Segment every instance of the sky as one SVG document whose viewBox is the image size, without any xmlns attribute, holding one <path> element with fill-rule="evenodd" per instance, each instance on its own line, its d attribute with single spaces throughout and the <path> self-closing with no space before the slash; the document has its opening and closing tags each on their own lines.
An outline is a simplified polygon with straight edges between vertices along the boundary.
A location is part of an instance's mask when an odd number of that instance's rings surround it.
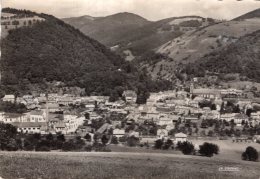
<svg viewBox="0 0 260 179">
<path fill-rule="evenodd" d="M 171 17 L 190 15 L 196 15 L 204 17 L 210 17 L 218 19 L 224 19 L 229 20 L 243 14 L 258 8 L 260 8 L 260 0 L 1 0 L 1 7 L 10 7 L 20 9 L 25 9 L 35 11 L 41 13 L 41 12 L 53 15 L 59 18 L 71 17 L 75 17 L 84 15 L 88 15 L 96 17 L 109 15 L 121 12 L 129 12 L 137 14 L 149 20 L 153 21 Z"/>
</svg>

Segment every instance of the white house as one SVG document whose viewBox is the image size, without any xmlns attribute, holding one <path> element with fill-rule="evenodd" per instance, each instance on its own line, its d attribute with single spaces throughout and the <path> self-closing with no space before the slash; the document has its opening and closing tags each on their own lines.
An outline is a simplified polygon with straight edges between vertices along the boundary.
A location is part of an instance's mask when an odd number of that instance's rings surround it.
<svg viewBox="0 0 260 179">
<path fill-rule="evenodd" d="M 29 119 L 28 114 L 24 113 L 25 114 L 13 113 L 1 113 L 0 116 L 0 121 L 4 122 L 5 123 L 23 122 L 29 122 Z"/>
<path fill-rule="evenodd" d="M 5 95 L 2 100 L 5 102 L 9 102 L 14 103 L 15 101 L 15 96 L 13 95 Z"/>
<path fill-rule="evenodd" d="M 114 129 L 113 131 L 113 135 L 117 137 L 121 137 L 125 136 L 125 130 L 123 129 Z"/>
<path fill-rule="evenodd" d="M 122 96 L 125 97 L 126 102 L 129 103 L 136 103 L 137 97 L 137 93 L 136 95 L 135 91 L 129 90 L 127 90 L 123 92 Z"/>
<path fill-rule="evenodd" d="M 13 125 L 17 127 L 17 131 L 19 132 L 28 133 L 41 133 L 41 128 L 44 127 L 46 128 L 47 124 L 48 123 L 42 122 L 24 122 L 20 123 L 13 123 Z"/>
<path fill-rule="evenodd" d="M 163 138 L 168 136 L 168 130 L 164 129 L 158 129 L 157 132 L 157 137 L 159 138 Z"/>
<path fill-rule="evenodd" d="M 180 142 L 184 142 L 187 141 L 187 135 L 183 133 L 178 133 L 176 134 L 175 135 L 175 141 L 176 143 Z"/>
</svg>

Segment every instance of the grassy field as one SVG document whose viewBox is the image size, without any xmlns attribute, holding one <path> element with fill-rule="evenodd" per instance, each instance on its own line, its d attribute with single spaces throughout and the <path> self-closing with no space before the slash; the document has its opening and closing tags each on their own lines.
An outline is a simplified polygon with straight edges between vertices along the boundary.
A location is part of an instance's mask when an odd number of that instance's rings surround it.
<svg viewBox="0 0 260 179">
<path fill-rule="evenodd" d="M 212 158 L 174 154 L 145 153 L 112 152 L 108 153 L 87 152 L 83 153 L 75 152 L 52 152 L 48 153 L 40 152 L 0 152 L 0 178 L 8 179 L 21 178 L 39 178 L 43 179 L 48 178 L 66 179 L 75 178 L 112 178 L 114 179 L 131 178 L 188 178 L 192 179 L 196 178 L 203 179 L 246 178 L 259 179 L 260 175 L 259 166 L 260 166 L 259 162 L 250 162 L 238 160 L 227 160 L 214 157 Z M 239 171 L 227 172 L 219 171 L 219 167 L 236 167 Z"/>
</svg>

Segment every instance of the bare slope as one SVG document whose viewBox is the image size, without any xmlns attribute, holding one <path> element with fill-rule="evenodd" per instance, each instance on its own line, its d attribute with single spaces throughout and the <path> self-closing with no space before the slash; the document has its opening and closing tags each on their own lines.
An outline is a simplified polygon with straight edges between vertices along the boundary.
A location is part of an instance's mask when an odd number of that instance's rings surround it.
<svg viewBox="0 0 260 179">
<path fill-rule="evenodd" d="M 170 41 L 161 46 L 156 52 L 165 55 L 169 57 L 169 59 L 158 60 L 158 62 L 152 66 L 148 65 L 148 68 L 154 78 L 165 78 L 170 79 L 174 76 L 173 72 L 180 63 L 183 64 L 192 63 L 196 61 L 196 63 L 202 58 L 208 54 L 212 52 L 216 51 L 236 42 L 240 38 L 248 34 L 250 34 L 260 29 L 260 19 L 253 17 L 255 18 L 236 21 L 220 22 L 216 24 L 203 28 L 199 29 L 195 31 L 186 33 L 181 36 Z"/>
</svg>

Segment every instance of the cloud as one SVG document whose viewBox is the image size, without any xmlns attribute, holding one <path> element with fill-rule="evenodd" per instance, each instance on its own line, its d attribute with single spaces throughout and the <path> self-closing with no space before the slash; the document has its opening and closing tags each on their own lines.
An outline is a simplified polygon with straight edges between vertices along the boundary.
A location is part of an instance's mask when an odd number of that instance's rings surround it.
<svg viewBox="0 0 260 179">
<path fill-rule="evenodd" d="M 252 0 L 245 0 L 241 1 L 233 0 L 225 0 L 221 1 L 217 0 L 2 0 L 3 7 L 12 7 L 20 9 L 27 9 L 32 10 L 38 12 L 42 12 L 53 15 L 57 17 L 69 17 L 85 15 L 98 16 L 104 16 L 120 12 L 130 12 L 138 14 L 150 20 L 157 20 L 169 17 L 189 15 L 197 15 L 205 17 L 211 17 L 221 19 L 231 19 L 233 18 L 260 7 L 260 1 Z"/>
</svg>

